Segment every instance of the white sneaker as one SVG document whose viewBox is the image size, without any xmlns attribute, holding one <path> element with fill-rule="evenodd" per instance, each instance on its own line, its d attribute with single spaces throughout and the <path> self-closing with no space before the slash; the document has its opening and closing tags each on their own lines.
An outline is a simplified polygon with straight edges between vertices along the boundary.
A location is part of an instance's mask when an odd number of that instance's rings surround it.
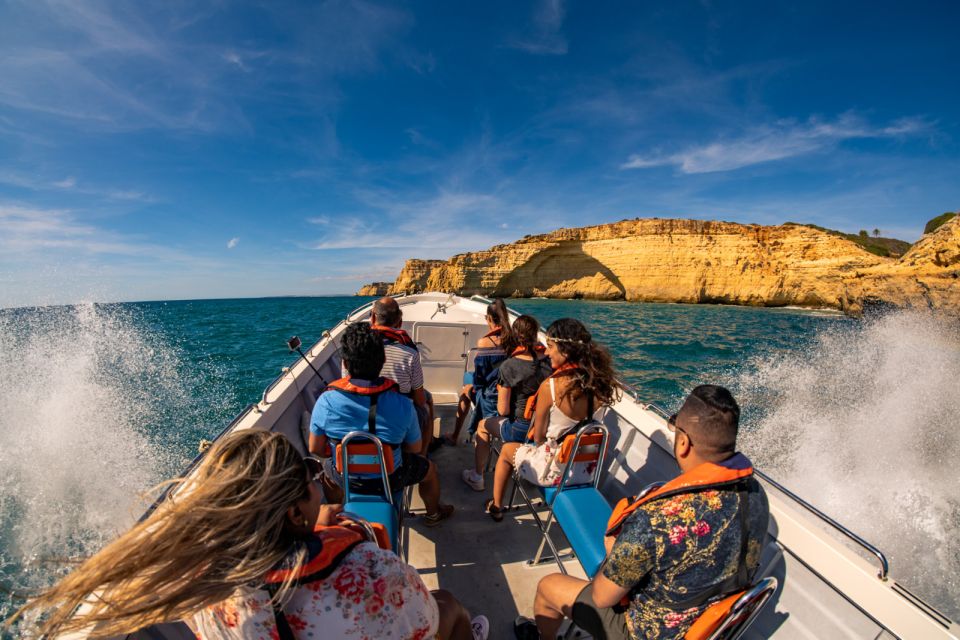
<svg viewBox="0 0 960 640">
<path fill-rule="evenodd" d="M 474 640 L 487 640 L 489 633 L 490 626 L 487 617 L 483 615 L 478 615 L 471 620 L 471 627 Z"/>
<path fill-rule="evenodd" d="M 483 476 L 472 469 L 465 469 L 462 473 L 462 480 L 474 490 L 479 492 L 485 490 L 485 484 Z"/>
</svg>

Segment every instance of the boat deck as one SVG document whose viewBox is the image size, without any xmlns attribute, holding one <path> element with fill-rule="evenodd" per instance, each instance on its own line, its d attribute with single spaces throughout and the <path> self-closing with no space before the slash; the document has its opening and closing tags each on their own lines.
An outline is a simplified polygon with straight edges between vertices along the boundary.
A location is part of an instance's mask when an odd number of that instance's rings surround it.
<svg viewBox="0 0 960 640">
<path fill-rule="evenodd" d="M 407 561 L 418 570 L 429 589 L 447 589 L 458 597 L 473 615 L 484 613 L 491 622 L 491 638 L 513 638 L 512 625 L 517 615 L 531 616 L 537 583 L 544 576 L 558 571 L 557 563 L 551 560 L 535 567 L 524 566 L 526 561 L 533 558 L 542 538 L 536 524 L 519 495 L 516 500 L 521 506 L 505 514 L 504 520 L 497 524 L 483 510 L 483 503 L 491 496 L 492 470 L 487 476 L 487 489 L 483 492 L 475 491 L 461 481 L 461 470 L 473 466 L 474 446 L 468 442 L 455 447 L 443 446 L 431 456 L 440 473 L 442 502 L 456 505 L 457 512 L 450 519 L 433 528 L 425 527 L 417 517 L 405 520 L 404 550 Z M 452 432 L 455 406 L 439 404 L 437 411 L 444 432 Z M 577 559 L 565 560 L 565 567 L 572 576 L 585 577 Z M 561 552 L 568 548 L 560 528 L 553 527 L 551 533 Z M 423 505 L 415 491 L 411 504 L 413 514 L 424 514 Z"/>
</svg>

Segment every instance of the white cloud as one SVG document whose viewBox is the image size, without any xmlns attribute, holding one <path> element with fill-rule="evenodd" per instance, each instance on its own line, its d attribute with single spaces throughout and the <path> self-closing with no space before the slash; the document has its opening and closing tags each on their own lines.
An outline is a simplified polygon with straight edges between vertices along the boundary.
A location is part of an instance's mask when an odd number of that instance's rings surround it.
<svg viewBox="0 0 960 640">
<path fill-rule="evenodd" d="M 654 152 L 648 155 L 633 154 L 619 168 L 624 169 L 639 169 L 672 165 L 689 174 L 728 171 L 756 164 L 799 156 L 830 148 L 843 141 L 854 139 L 903 137 L 920 133 L 930 128 L 931 124 L 921 118 L 902 118 L 884 127 L 872 127 L 855 115 L 845 114 L 832 123 L 813 118 L 804 123 L 786 120 L 748 129 L 741 136 L 690 148 L 674 153 Z"/>
<path fill-rule="evenodd" d="M 511 39 L 508 43 L 509 47 L 521 50 L 536 55 L 565 55 L 568 51 L 568 43 L 562 32 L 562 28 L 566 13 L 563 0 L 541 0 L 533 18 L 534 28 L 533 33 L 521 38 Z"/>
<path fill-rule="evenodd" d="M 233 237 L 228 241 L 227 245 L 227 249 L 231 249 L 235 248 L 238 244 L 241 238 L 237 237 Z"/>
<path fill-rule="evenodd" d="M 54 186 L 63 189 L 70 189 L 76 186 L 77 182 L 75 177 L 70 176 L 63 180 L 59 181 L 53 183 Z"/>
</svg>

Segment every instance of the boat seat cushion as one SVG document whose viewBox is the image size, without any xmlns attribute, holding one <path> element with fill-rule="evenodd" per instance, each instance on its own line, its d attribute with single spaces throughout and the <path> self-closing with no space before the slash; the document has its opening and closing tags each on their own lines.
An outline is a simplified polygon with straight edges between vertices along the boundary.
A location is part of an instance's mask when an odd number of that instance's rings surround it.
<svg viewBox="0 0 960 640">
<path fill-rule="evenodd" d="M 605 558 L 604 535 L 607 523 L 612 513 L 612 509 L 599 491 L 592 486 L 584 486 L 564 490 L 557 495 L 552 507 L 554 516 L 571 545 L 587 576 L 592 579 L 599 569 Z"/>
<path fill-rule="evenodd" d="M 370 500 L 365 496 L 357 496 L 358 500 L 352 500 L 344 505 L 344 511 L 351 512 L 372 523 L 379 523 L 385 528 L 390 541 L 391 547 L 395 545 L 398 527 L 398 518 L 396 508 L 381 499 Z"/>
</svg>

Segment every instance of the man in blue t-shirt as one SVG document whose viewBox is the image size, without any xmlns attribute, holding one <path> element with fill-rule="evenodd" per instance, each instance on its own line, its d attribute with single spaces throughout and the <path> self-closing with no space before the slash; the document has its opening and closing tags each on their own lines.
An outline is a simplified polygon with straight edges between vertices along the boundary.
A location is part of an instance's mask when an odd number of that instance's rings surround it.
<svg viewBox="0 0 960 640">
<path fill-rule="evenodd" d="M 343 485 L 330 454 L 342 438 L 352 431 L 369 431 L 369 416 L 372 397 L 376 396 L 375 433 L 385 446 L 392 448 L 396 467 L 389 477 L 392 492 L 396 492 L 416 483 L 427 510 L 423 523 L 430 527 L 453 515 L 453 505 L 440 505 L 440 485 L 435 465 L 425 457 L 415 453 L 421 449 L 421 431 L 412 401 L 398 392 L 395 384 L 379 375 L 386 359 L 382 339 L 364 323 L 355 323 L 345 329 L 340 345 L 340 352 L 349 377 L 335 382 L 318 398 L 311 417 L 309 445 L 310 451 L 324 460 L 325 475 L 337 484 Z M 381 475 L 373 474 L 351 478 L 350 490 L 363 494 L 381 494 L 383 487 Z"/>
</svg>

